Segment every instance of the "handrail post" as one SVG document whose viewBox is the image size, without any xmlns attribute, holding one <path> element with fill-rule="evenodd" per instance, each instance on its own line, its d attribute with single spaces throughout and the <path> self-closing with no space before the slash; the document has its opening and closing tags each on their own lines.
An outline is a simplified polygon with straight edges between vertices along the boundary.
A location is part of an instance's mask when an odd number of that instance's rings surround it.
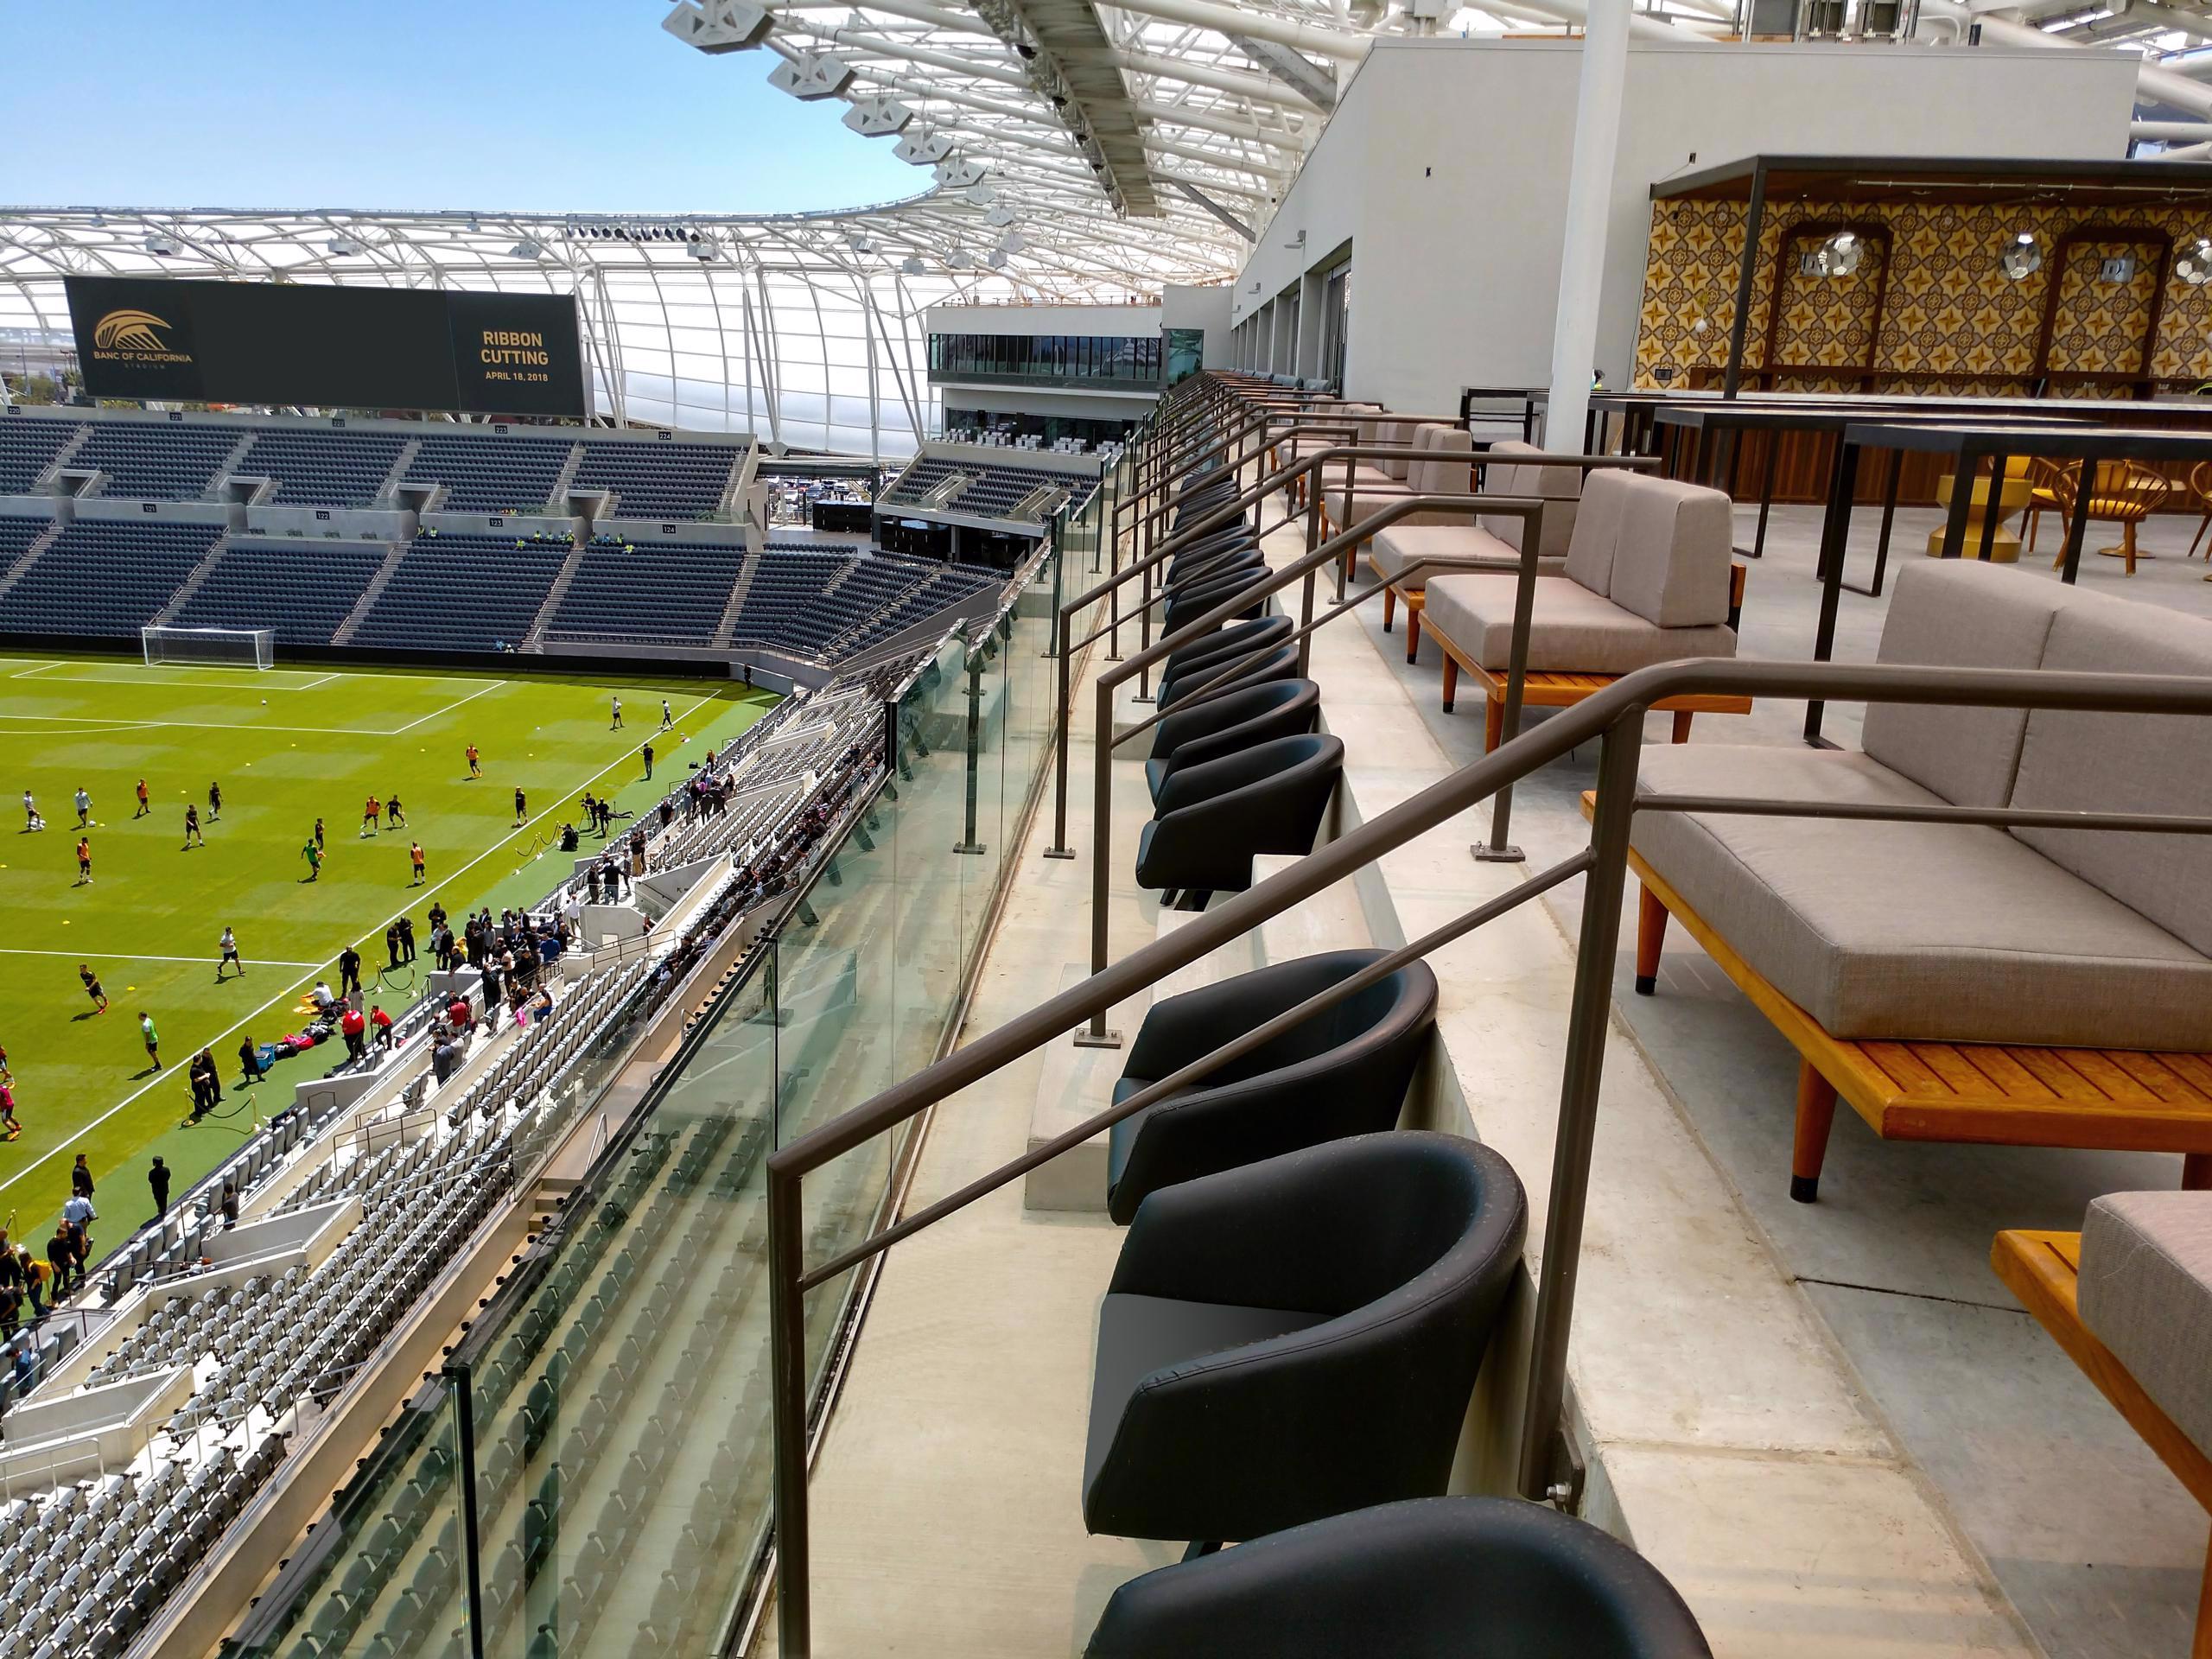
<svg viewBox="0 0 2212 1659">
<path fill-rule="evenodd" d="M 1608 725 L 1601 740 L 1589 870 L 1585 879 L 1580 942 L 1578 946 L 1519 1453 L 1518 1488 L 1524 1497 L 1542 1501 L 1552 1484 L 1554 1437 L 1560 1428 L 1565 1398 L 1565 1374 L 1587 1197 L 1623 905 L 1622 897 L 1643 723 L 1640 709 Z"/>
<path fill-rule="evenodd" d="M 1510 742 L 1518 734 L 1522 708 L 1541 534 L 1541 517 L 1522 526 L 1520 566 L 1516 577 L 1514 619 L 1510 646 L 1506 694 L 1501 715 L 1500 745 Z M 1471 850 L 1478 862 L 1525 862 L 1526 854 L 1509 841 L 1512 791 L 1510 785 L 1499 790 L 1493 798 L 1491 830 L 1488 842 L 1476 843 Z"/>
<path fill-rule="evenodd" d="M 1102 746 L 1100 760 L 1094 767 L 1093 866 L 1091 902 L 1091 963 L 1094 974 L 1105 960 L 1109 944 L 1109 921 L 1111 791 L 1110 748 Z M 1113 1048 L 1121 1046 L 1120 1034 L 1107 1028 L 1105 1009 L 1095 1010 L 1088 1026 L 1073 1038 L 1077 1047 Z M 1098 729 L 1103 734 L 1110 731 L 1113 691 L 1110 678 L 1101 677 L 1096 689 Z"/>
<path fill-rule="evenodd" d="M 804 1313 L 804 1293 L 799 1285 L 804 1266 L 800 1175 L 779 1170 L 772 1161 L 766 1171 L 770 1308 L 774 1535 L 776 1550 L 779 1649 L 782 1659 L 809 1659 L 810 1649 L 810 1591 Z"/>
</svg>

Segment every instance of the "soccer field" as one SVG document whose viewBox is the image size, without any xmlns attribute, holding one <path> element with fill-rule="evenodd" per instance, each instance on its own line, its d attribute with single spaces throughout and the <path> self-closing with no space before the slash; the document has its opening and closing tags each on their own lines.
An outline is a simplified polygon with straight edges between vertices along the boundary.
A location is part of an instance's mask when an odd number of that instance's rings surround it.
<svg viewBox="0 0 2212 1659">
<path fill-rule="evenodd" d="M 0 1147 L 0 1218 L 15 1239 L 42 1240 L 67 1192 L 73 1154 L 85 1151 L 99 1184 L 95 1246 L 106 1249 L 152 1211 L 144 1172 L 154 1152 L 168 1160 L 181 1192 L 343 1053 L 336 1044 L 279 1063 L 257 1089 L 242 1087 L 237 1048 L 302 1027 L 302 996 L 319 976 L 337 985 L 336 955 L 356 942 L 370 998 L 394 1014 L 416 996 L 430 966 L 425 913 L 435 897 L 452 913 L 536 899 L 569 871 L 556 839 L 586 789 L 638 812 L 764 714 L 776 696 L 722 681 L 494 677 L 302 668 L 152 667 L 118 658 L 0 658 L 0 805 L 14 809 L 0 830 L 0 1026 L 24 1134 Z M 227 1086 L 220 1112 L 190 1125 L 187 1065 L 201 1047 L 213 1047 Z M 415 963 L 385 973 L 385 928 L 403 912 L 413 915 L 421 954 Z M 363 804 L 369 795 L 402 800 L 407 825 L 362 835 Z M 92 881 L 78 880 L 76 790 L 91 793 Z M 217 982 L 218 938 L 234 928 L 247 970 Z M 150 1070 L 137 1022 L 142 1009 L 156 1021 L 162 1071 Z M 80 962 L 101 977 L 111 1007 L 96 1014 L 78 978 Z M 327 855 L 315 882 L 302 853 L 320 816 Z M 410 886 L 410 838 L 425 849 L 428 881 Z M 198 807 L 206 844 L 185 847 L 186 805 Z M 27 830 L 20 798 L 31 791 L 47 827 Z M 464 751 L 478 745 L 484 777 L 470 779 Z M 610 697 L 620 696 L 626 729 L 610 730 Z M 654 780 L 645 780 L 639 750 L 655 747 Z M 143 778 L 152 805 L 139 817 L 134 786 Z M 526 822 L 514 828 L 516 788 L 526 793 Z M 209 785 L 221 785 L 220 819 L 209 813 Z M 658 731 L 665 697 L 677 729 Z"/>
</svg>

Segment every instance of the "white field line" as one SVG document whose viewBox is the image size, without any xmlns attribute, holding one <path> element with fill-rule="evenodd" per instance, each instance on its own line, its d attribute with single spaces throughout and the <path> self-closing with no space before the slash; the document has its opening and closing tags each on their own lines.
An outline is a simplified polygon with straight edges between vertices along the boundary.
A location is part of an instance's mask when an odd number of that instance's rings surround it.
<svg viewBox="0 0 2212 1659">
<path fill-rule="evenodd" d="M 48 669 L 60 665 L 60 658 L 55 660 L 39 662 L 29 667 L 19 671 L 10 675 L 11 678 L 29 677 L 44 671 Z"/>
<path fill-rule="evenodd" d="M 16 947 L 0 947 L 0 955 L 28 955 L 74 958 L 86 963 L 96 956 L 105 961 L 140 961 L 202 963 L 213 966 L 219 953 L 200 956 L 168 956 L 105 951 L 83 949 L 66 950 Z M 245 959 L 249 965 L 289 966 L 304 969 L 327 966 L 325 962 L 302 962 L 248 957 Z"/>
<path fill-rule="evenodd" d="M 440 717 L 472 702 L 493 690 L 500 689 L 516 683 L 494 680 L 472 693 L 383 735 L 398 735 L 403 734 L 431 720 Z"/>
<path fill-rule="evenodd" d="M 570 795 L 591 787 L 637 753 L 639 749 L 661 734 L 655 732 L 642 735 L 638 746 L 619 756 L 597 773 L 556 796 L 556 807 L 548 807 L 450 874 L 428 885 L 430 888 L 457 880 L 547 817 Z M 172 1080 L 171 1073 L 165 1071 L 139 1086 L 98 1117 L 73 1130 L 71 1138 L 37 1157 L 0 1182 L 2 1192 L 47 1162 L 71 1148 L 76 1139 L 88 1134 L 118 1115 L 156 1085 Z M 297 991 L 302 982 L 295 980 L 274 997 L 199 1046 L 212 1049 Z M 364 931 L 372 938 L 406 912 L 410 906 L 404 905 L 380 923 Z M 683 711 L 684 719 L 710 700 L 702 695 Z M 512 684 L 517 683 L 500 682 L 497 684 Z"/>
</svg>

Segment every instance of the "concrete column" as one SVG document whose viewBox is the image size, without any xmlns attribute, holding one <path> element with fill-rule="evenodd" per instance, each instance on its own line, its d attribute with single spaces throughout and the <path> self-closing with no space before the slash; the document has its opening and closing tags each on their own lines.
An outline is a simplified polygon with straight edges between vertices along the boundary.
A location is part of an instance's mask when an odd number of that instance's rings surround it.
<svg viewBox="0 0 2212 1659">
<path fill-rule="evenodd" d="M 1566 212 L 1544 447 L 1558 453 L 1580 449 L 1592 375 L 1612 183 L 1615 173 L 1630 18 L 1630 0 L 1590 0 L 1574 130 L 1574 145 Z"/>
</svg>

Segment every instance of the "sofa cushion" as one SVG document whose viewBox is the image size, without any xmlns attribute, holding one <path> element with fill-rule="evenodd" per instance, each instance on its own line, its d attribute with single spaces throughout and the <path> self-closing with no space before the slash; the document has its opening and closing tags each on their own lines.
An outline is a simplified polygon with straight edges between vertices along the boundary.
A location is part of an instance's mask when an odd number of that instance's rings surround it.
<svg viewBox="0 0 2212 1659">
<path fill-rule="evenodd" d="M 2039 667 L 2054 615 L 2076 590 L 1979 560 L 1911 561 L 1900 571 L 1882 634 L 1878 661 L 1896 664 L 2018 670 Z M 2010 798 L 2028 716 L 2026 710 L 1886 703 L 1868 704 L 1861 739 L 1866 753 L 1956 805 L 1999 806 Z"/>
<path fill-rule="evenodd" d="M 1569 546 L 1581 493 L 1582 475 L 1575 467 L 1514 465 L 1508 461 L 1511 455 L 1542 454 L 1539 447 L 1516 440 L 1505 440 L 1490 445 L 1483 488 L 1486 493 L 1543 497 L 1548 503 L 1541 520 L 1540 556 L 1564 561 Z M 1482 527 L 1513 549 L 1520 548 L 1522 523 L 1519 518 L 1486 516 L 1478 521 Z"/>
<path fill-rule="evenodd" d="M 1436 459 L 1414 462 L 1408 473 L 1408 484 L 1419 493 L 1465 495 L 1473 493 L 1472 467 L 1473 448 L 1471 437 L 1464 430 L 1435 425 L 1427 429 L 1427 445 Z"/>
<path fill-rule="evenodd" d="M 2083 1224 L 2077 1304 L 2083 1321 L 2199 1450 L 2212 1457 L 2212 1193 L 2181 1191 L 2112 1193 L 2093 1199 Z"/>
<path fill-rule="evenodd" d="M 1618 470 L 1600 470 L 1591 474 L 1585 481 L 1566 556 L 1566 575 L 1595 594 L 1609 594 L 1614 558 L 1632 485 L 1628 474 Z"/>
<path fill-rule="evenodd" d="M 1388 446 L 1407 446 L 1415 443 L 1421 423 L 1400 421 L 1382 423 L 1378 428 L 1378 443 Z M 1402 481 L 1408 477 L 1411 463 L 1408 458 L 1389 458 L 1380 461 L 1381 469 L 1392 479 Z"/>
<path fill-rule="evenodd" d="M 1665 628 L 1726 623 L 1728 614 L 1732 520 L 1730 499 L 1721 492 L 1682 482 L 1647 477 L 1630 480 L 1607 591 L 1614 603 Z"/>
<path fill-rule="evenodd" d="M 1480 557 L 1517 562 L 1517 550 L 1478 524 L 1466 523 L 1425 525 L 1399 523 L 1377 533 L 1370 545 L 1369 562 L 1377 575 L 1391 580 L 1417 560 L 1433 556 Z M 1539 557 L 1539 575 L 1558 577 L 1564 574 L 1564 559 Z M 1421 591 L 1431 574 L 1425 572 L 1400 585 L 1402 591 Z"/>
<path fill-rule="evenodd" d="M 1528 668 L 1619 675 L 1656 663 L 1699 657 L 1733 657 L 1738 636 L 1726 626 L 1662 628 L 1564 577 L 1538 577 L 1532 614 Z M 1427 584 L 1426 626 L 1450 641 L 1470 663 L 1486 669 L 1503 670 L 1509 665 L 1517 575 L 1505 573 L 1438 575 Z"/>
<path fill-rule="evenodd" d="M 2011 803 L 2016 806 L 2212 816 L 2212 720 L 2192 716 L 2035 710 L 2029 715 Z M 2021 830 L 2019 838 L 2195 947 L 2212 954 L 2212 837 L 2086 830 Z M 2077 594 L 2054 615 L 2041 665 L 2056 671 L 2212 676 L 2212 624 L 2147 604 Z"/>
<path fill-rule="evenodd" d="M 1671 813 L 1638 813 L 1631 843 L 1654 870 L 1759 974 L 1837 1037 L 2193 1050 L 2212 1047 L 2212 963 L 2108 895 L 1993 827 Z M 1641 755 L 1639 791 L 1891 804 L 1937 804 L 1941 798 L 1864 754 L 1797 747 L 1650 746 Z"/>
</svg>

